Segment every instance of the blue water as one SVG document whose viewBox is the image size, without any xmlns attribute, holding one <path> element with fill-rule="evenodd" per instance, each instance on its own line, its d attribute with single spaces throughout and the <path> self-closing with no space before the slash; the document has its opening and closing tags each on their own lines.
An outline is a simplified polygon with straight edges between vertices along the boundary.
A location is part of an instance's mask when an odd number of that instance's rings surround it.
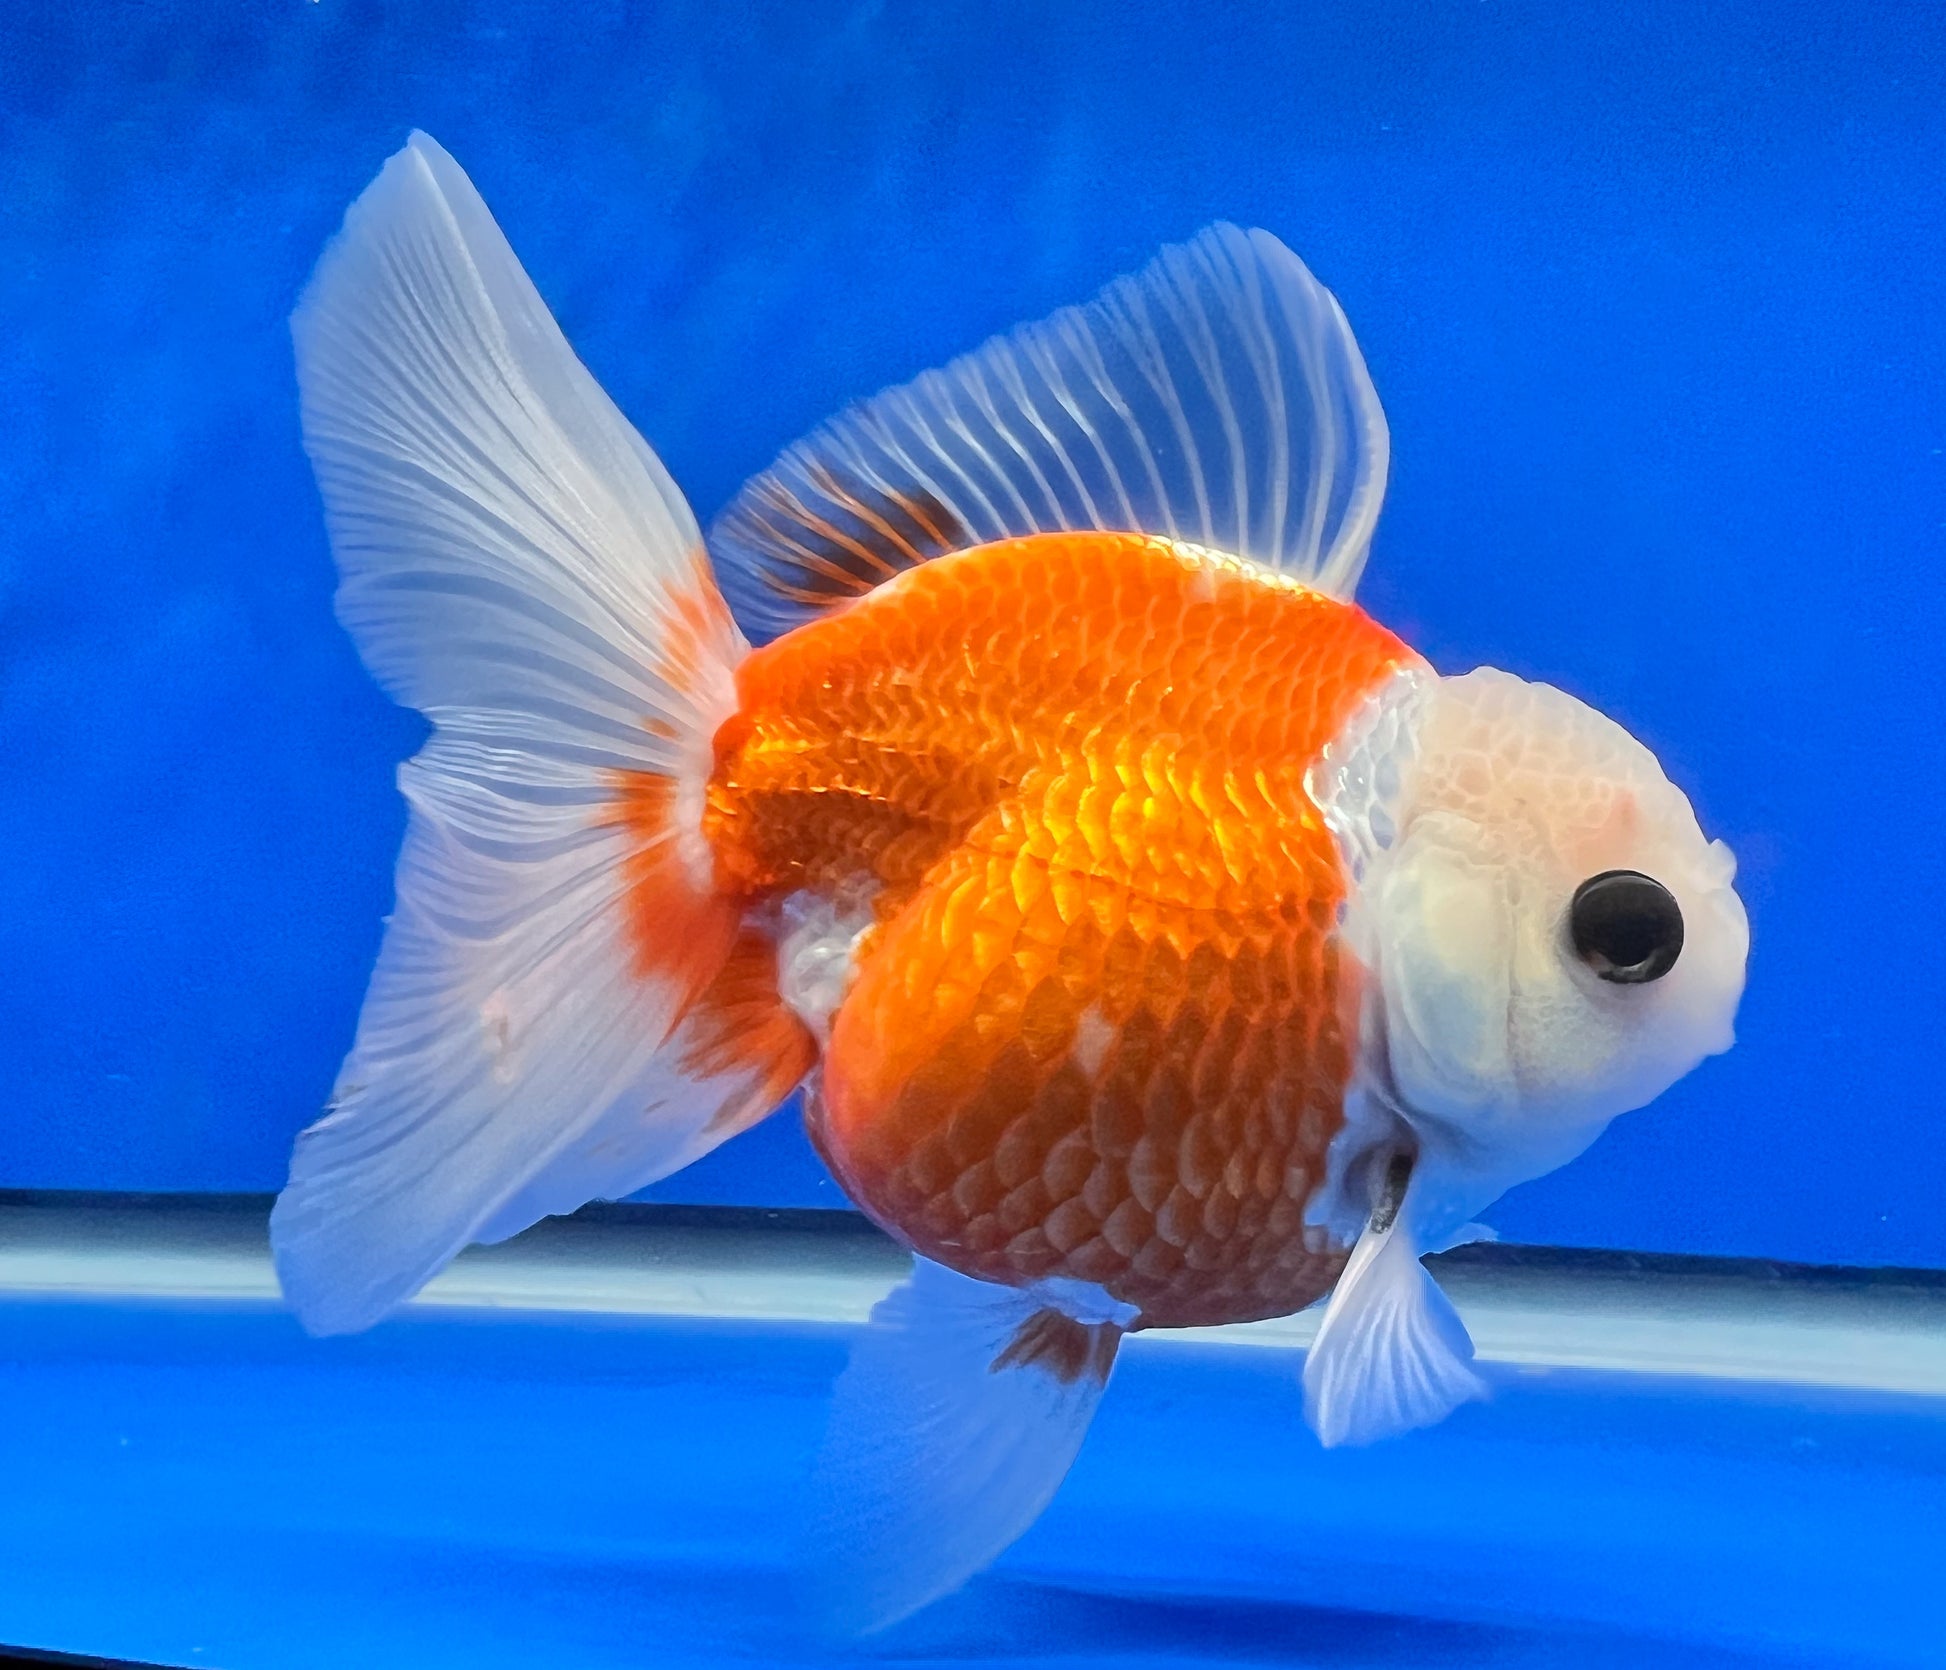
<svg viewBox="0 0 1946 1670">
<path fill-rule="evenodd" d="M 12 1306 L 0 1404 L 0 1617 L 17 1640 L 175 1662 L 327 1670 L 353 1665 L 438 1667 L 1043 1663 L 1082 1666 L 1266 1664 L 1356 1670 L 1750 1670 L 1759 1666 L 1932 1667 L 1940 1661 L 1946 1426 L 1936 1401 L 1695 1386 L 1631 1376 L 1497 1374 L 1497 1396 L 1432 1432 L 1366 1451 L 1325 1453 L 1297 1429 L 1292 1359 L 1281 1351 L 1131 1345 L 1077 1468 L 1041 1524 L 968 1590 L 849 1655 L 820 1648 L 791 1609 L 789 1526 L 844 1344 L 830 1330 L 627 1321 L 409 1320 L 352 1340 L 309 1342 L 273 1311 L 45 1305 Z"/>
<path fill-rule="evenodd" d="M 1938 859 L 1946 648 L 1946 6 L 1785 0 L 909 3 L 551 0 L 0 0 L 0 1189 L 270 1191 L 333 1081 L 377 947 L 403 815 L 391 777 L 424 732 L 375 690 L 331 616 L 332 568 L 298 426 L 285 316 L 344 208 L 415 125 L 433 132 L 471 173 L 577 347 L 707 518 L 747 475 L 834 408 L 1070 301 L 1219 216 L 1276 231 L 1344 301 L 1392 423 L 1393 483 L 1360 600 L 1449 671 L 1489 662 L 1583 695 L 1646 739 L 1739 857 L 1754 946 L 1738 1047 L 1487 1216 L 1515 1242 L 1946 1267 L 1938 1060 L 1946 889 Z M 832 1332 L 576 1319 L 401 1320 L 361 1339 L 310 1343 L 273 1310 L 45 1303 L 0 1308 L 0 1641 L 234 1666 L 816 1663 L 787 1608 L 785 1529 L 843 1345 Z M 1942 1660 L 1946 1433 L 1937 1402 L 1571 1374 L 1516 1377 L 1436 1431 L 1364 1453 L 1325 1455 L 1305 1436 L 1286 1354 L 1136 1347 L 1055 1509 L 993 1572 L 865 1655 L 901 1662 L 1521 1667 L 1933 1666 Z M 842 1204 L 788 1116 L 652 1191 L 669 1201 Z"/>
<path fill-rule="evenodd" d="M 0 1185 L 270 1189 L 331 1083 L 376 946 L 402 814 L 390 773 L 421 732 L 374 690 L 329 614 L 330 564 L 298 433 L 284 315 L 343 208 L 413 124 L 433 131 L 472 172 L 576 344 L 708 516 L 747 474 L 834 407 L 1071 299 L 1219 214 L 1277 230 L 1343 298 L 1391 417 L 1396 469 L 1363 599 L 1448 669 L 1489 661 L 1587 695 L 1648 739 L 1741 859 L 1755 942 L 1739 1047 L 1498 1212 L 1513 1239 L 1861 1262 L 1946 1263 L 1935 1096 L 1942 886 L 1936 860 L 1946 495 L 1946 15 L 1938 5 L 1380 0 L 1327 5 L 690 3 L 653 6 L 278 0 L 240 7 L 7 0 L 0 30 L 0 1041 Z M 830 1186 L 786 1121 L 661 1190 L 664 1198 L 833 1202 Z"/>
</svg>

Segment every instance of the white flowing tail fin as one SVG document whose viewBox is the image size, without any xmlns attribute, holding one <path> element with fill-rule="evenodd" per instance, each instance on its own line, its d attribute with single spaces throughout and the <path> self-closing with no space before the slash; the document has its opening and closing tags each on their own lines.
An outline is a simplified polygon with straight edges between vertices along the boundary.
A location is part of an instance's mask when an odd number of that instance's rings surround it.
<svg viewBox="0 0 1946 1670">
<path fill-rule="evenodd" d="M 434 721 L 431 741 L 399 774 L 412 814 L 397 873 L 397 904 L 329 1114 L 301 1136 L 271 1226 L 284 1289 L 307 1327 L 326 1334 L 364 1327 L 409 1296 L 462 1247 L 670 1173 L 765 1113 L 810 1064 L 810 1042 L 778 1003 L 764 947 L 739 940 L 737 908 L 716 894 L 700 819 L 715 729 L 735 709 L 734 667 L 747 649 L 710 577 L 693 516 L 659 462 L 575 357 L 472 185 L 439 146 L 417 133 L 353 206 L 292 319 L 304 424 L 341 576 L 337 611 L 381 685 Z"/>
<path fill-rule="evenodd" d="M 1021 1536 L 1050 1502 L 1077 1454 L 1106 1386 L 1123 1328 L 1135 1313 L 1079 1283 L 1057 1281 L 1027 1291 L 983 1283 L 917 1259 L 913 1277 L 876 1306 L 839 1383 L 813 1489 L 813 1519 L 804 1550 L 806 1590 L 820 1621 L 839 1633 L 862 1634 L 886 1628 L 960 1587 Z"/>
</svg>

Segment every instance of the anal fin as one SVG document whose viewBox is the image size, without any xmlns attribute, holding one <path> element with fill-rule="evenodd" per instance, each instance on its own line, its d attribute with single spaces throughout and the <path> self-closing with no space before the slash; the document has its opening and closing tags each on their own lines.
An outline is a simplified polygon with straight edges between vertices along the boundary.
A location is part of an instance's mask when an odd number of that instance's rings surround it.
<svg viewBox="0 0 1946 1670">
<path fill-rule="evenodd" d="M 865 1634 L 888 1627 L 958 1588 L 1022 1535 L 1050 1502 L 1077 1454 L 1109 1377 L 1129 1309 L 1096 1297 L 1093 1307 L 1051 1284 L 1025 1291 L 976 1281 L 918 1259 L 912 1277 L 876 1307 L 835 1390 L 831 1419 L 815 1482 L 812 1522 L 804 1551 L 806 1591 L 823 1624 L 842 1634 Z"/>
</svg>

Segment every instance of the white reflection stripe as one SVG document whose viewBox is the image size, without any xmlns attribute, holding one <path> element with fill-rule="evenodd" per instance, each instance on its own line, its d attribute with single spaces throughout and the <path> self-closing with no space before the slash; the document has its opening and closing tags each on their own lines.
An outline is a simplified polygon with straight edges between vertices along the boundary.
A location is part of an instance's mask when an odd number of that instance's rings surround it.
<svg viewBox="0 0 1946 1670">
<path fill-rule="evenodd" d="M 1460 1266 L 1439 1271 L 1486 1361 L 1524 1369 L 1581 1369 L 1946 1396 L 1946 1291 L 1920 1287 L 1845 1287 L 1761 1281 L 1750 1277 Z M 438 1309 L 712 1319 L 764 1323 L 857 1324 L 902 1276 L 905 1260 L 890 1245 L 866 1238 L 799 1230 L 727 1229 L 556 1220 L 500 1247 L 470 1249 L 407 1308 L 421 1315 Z M 0 1299 L 282 1304 L 258 1218 L 227 1210 L 0 1206 Z M 1214 1344 L 1290 1350 L 1307 1345 L 1317 1326 L 1315 1312 L 1270 1322 L 1140 1334 L 1129 1343 L 1138 1352 Z"/>
</svg>

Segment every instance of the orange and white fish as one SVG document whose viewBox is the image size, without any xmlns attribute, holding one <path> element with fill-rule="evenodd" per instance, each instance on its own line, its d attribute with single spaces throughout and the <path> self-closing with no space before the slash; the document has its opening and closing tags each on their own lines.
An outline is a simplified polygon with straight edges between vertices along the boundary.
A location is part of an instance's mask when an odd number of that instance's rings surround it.
<svg viewBox="0 0 1946 1670">
<path fill-rule="evenodd" d="M 418 134 L 353 206 L 294 317 L 303 420 L 342 577 L 337 609 L 376 678 L 435 727 L 400 779 L 412 812 L 384 946 L 330 1112 L 302 1136 L 272 1226 L 284 1291 L 314 1332 L 361 1329 L 410 1296 L 460 1249 L 668 1175 L 762 1118 L 802 1083 L 812 1139 L 856 1205 L 915 1253 L 915 1275 L 875 1311 L 840 1385 L 821 1473 L 824 1580 L 835 1616 L 881 1627 L 961 1584 L 1029 1526 L 1066 1473 L 1128 1331 L 1272 1318 L 1329 1299 L 1303 1374 L 1307 1417 L 1325 1443 L 1359 1442 L 1431 1422 L 1482 1390 L 1464 1328 L 1420 1262 L 1511 1185 L 1553 1169 L 1731 1040 L 1749 938 L 1730 858 L 1640 742 L 1569 695 L 1489 669 L 1447 678 L 1352 602 L 1388 469 L 1385 420 L 1339 305 L 1274 237 L 1218 225 L 1098 296 L 841 414 L 748 484 L 705 538 L 667 472 L 575 357 L 470 182 Z M 773 640 L 752 650 L 725 599 Z"/>
</svg>

